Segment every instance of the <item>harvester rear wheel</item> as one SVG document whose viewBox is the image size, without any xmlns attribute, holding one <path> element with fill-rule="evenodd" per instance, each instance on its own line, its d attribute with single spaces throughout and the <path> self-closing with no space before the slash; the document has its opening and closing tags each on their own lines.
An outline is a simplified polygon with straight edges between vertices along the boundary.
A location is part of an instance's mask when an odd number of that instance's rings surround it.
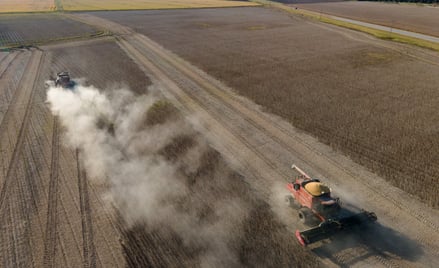
<svg viewBox="0 0 439 268">
<path fill-rule="evenodd" d="M 300 209 L 298 213 L 300 221 L 305 224 L 309 224 L 312 220 L 313 215 L 312 211 L 308 208 L 306 207 L 304 207 Z"/>
<path fill-rule="evenodd" d="M 296 200 L 291 195 L 287 195 L 286 197 L 285 195 L 285 202 L 287 205 L 288 206 L 292 208 L 299 209 L 300 207 L 300 206 Z"/>
</svg>

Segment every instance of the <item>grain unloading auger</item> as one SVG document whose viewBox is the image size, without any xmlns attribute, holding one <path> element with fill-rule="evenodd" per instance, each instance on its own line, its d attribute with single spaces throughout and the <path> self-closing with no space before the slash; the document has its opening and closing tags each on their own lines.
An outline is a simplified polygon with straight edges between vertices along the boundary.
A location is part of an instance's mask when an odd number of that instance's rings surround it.
<svg viewBox="0 0 439 268">
<path fill-rule="evenodd" d="M 300 174 L 294 178 L 293 182 L 287 184 L 287 188 L 292 193 L 285 198 L 288 205 L 299 209 L 299 218 L 303 223 L 308 224 L 317 218 L 320 222 L 319 225 L 309 229 L 302 231 L 297 230 L 295 233 L 297 240 L 304 246 L 328 238 L 337 233 L 343 230 L 348 230 L 355 226 L 359 226 L 377 221 L 377 217 L 375 213 L 363 210 L 359 212 L 355 213 L 341 207 L 339 198 L 332 198 L 330 188 L 322 183 L 317 179 L 313 179 L 298 167 L 294 165 L 291 167 Z"/>
</svg>

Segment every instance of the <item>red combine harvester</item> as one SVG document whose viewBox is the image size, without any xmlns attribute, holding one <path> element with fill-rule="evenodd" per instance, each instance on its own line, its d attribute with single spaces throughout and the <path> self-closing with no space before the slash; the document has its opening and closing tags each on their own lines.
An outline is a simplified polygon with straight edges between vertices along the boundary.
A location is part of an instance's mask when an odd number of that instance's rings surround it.
<svg viewBox="0 0 439 268">
<path fill-rule="evenodd" d="M 322 183 L 317 179 L 313 179 L 298 167 L 293 164 L 292 169 L 296 170 L 299 174 L 292 182 L 287 184 L 287 188 L 292 193 L 286 197 L 286 201 L 289 206 L 299 209 L 299 218 L 304 224 L 309 224 L 318 220 L 321 224 L 307 230 L 302 231 L 296 230 L 295 234 L 300 244 L 304 246 L 330 237 L 340 231 L 347 230 L 352 227 L 377 221 L 377 217 L 375 213 L 363 210 L 359 212 L 355 213 L 341 207 L 339 199 L 332 197 L 330 188 Z"/>
</svg>

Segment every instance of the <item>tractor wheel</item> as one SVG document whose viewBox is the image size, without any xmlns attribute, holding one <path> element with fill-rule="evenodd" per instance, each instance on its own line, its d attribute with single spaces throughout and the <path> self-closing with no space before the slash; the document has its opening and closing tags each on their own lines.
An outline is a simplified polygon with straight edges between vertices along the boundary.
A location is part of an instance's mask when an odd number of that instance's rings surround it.
<svg viewBox="0 0 439 268">
<path fill-rule="evenodd" d="M 300 209 L 298 213 L 300 221 L 305 224 L 309 224 L 312 221 L 313 215 L 312 211 L 308 208 L 304 207 Z"/>
</svg>

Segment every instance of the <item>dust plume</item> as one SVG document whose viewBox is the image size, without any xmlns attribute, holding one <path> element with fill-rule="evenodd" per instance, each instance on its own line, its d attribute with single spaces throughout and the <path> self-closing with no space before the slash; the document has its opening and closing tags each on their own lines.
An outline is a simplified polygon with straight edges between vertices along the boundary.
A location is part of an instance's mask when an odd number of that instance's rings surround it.
<svg viewBox="0 0 439 268">
<path fill-rule="evenodd" d="M 90 179 L 110 185 L 104 199 L 114 204 L 128 228 L 140 225 L 150 230 L 172 230 L 183 242 L 183 246 L 196 249 L 197 253 L 196 264 L 200 266 L 236 266 L 239 262 L 239 258 L 231 245 L 239 232 L 248 210 L 245 203 L 235 197 L 219 200 L 209 196 L 209 181 L 201 183 L 196 180 L 203 171 L 213 180 L 228 174 L 221 174 L 221 170 L 209 168 L 204 161 L 210 156 L 208 147 L 180 116 L 172 117 L 169 121 L 158 118 L 156 122 L 151 122 L 150 114 L 159 111 L 165 106 L 160 99 L 157 88 L 150 87 L 145 95 L 135 95 L 127 89 L 109 90 L 102 91 L 92 86 L 88 87 L 79 84 L 72 90 L 55 87 L 48 88 L 47 99 L 52 113 L 58 117 L 64 129 L 65 145 L 79 150 L 82 163 Z"/>
</svg>

